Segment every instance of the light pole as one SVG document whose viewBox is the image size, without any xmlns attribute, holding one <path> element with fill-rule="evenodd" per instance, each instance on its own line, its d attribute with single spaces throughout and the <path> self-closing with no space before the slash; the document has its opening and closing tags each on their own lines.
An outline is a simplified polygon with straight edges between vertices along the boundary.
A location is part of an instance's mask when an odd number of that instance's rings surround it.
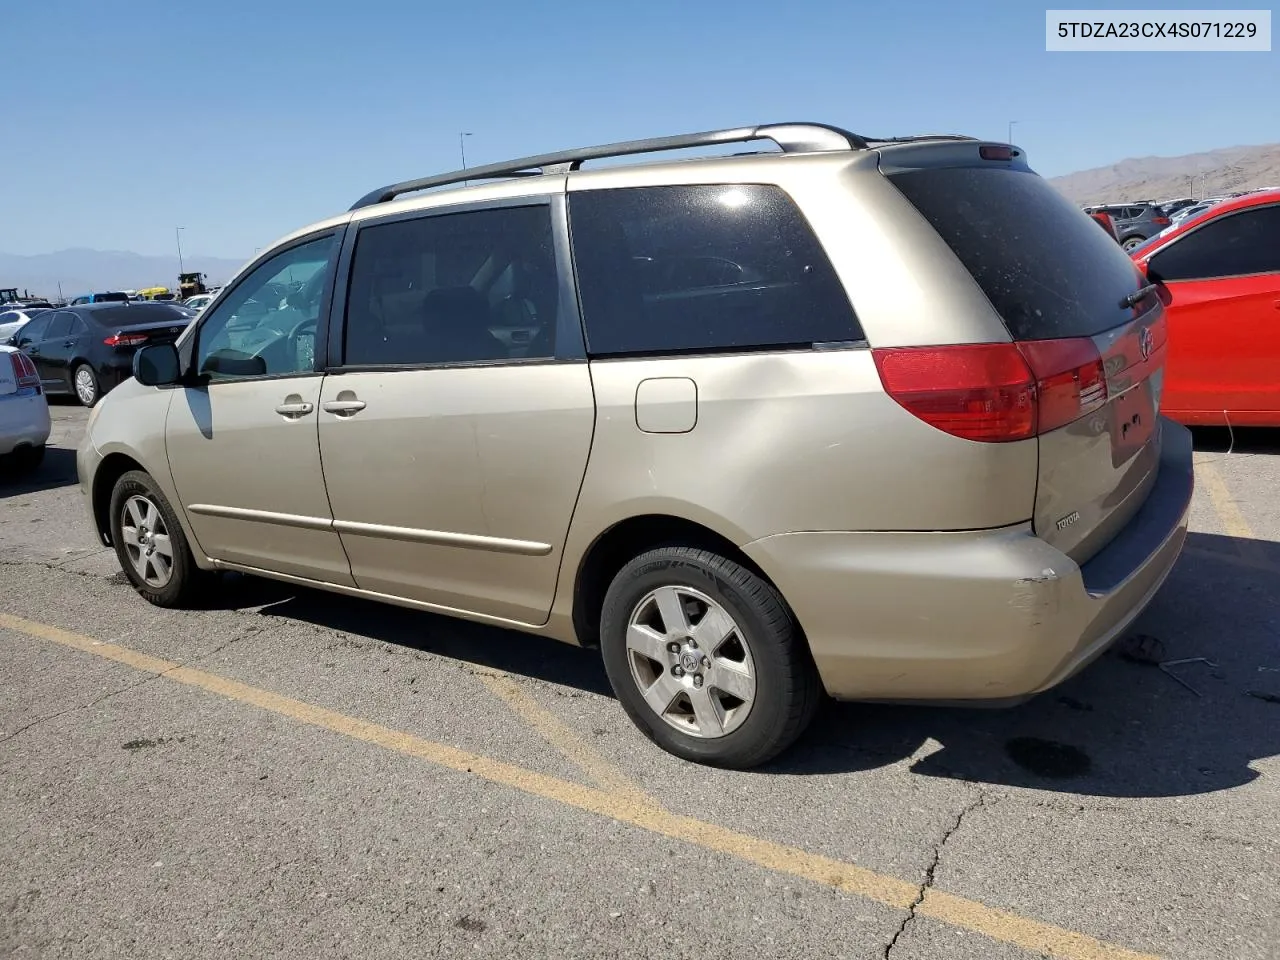
<svg viewBox="0 0 1280 960">
<path fill-rule="evenodd" d="M 175 236 L 177 243 L 178 257 L 179 255 L 180 276 L 184 271 L 184 262 L 181 244 L 180 232 L 186 228 L 179 226 L 175 228 Z"/>
<path fill-rule="evenodd" d="M 1013 127 L 1022 121 L 1014 120 L 1008 121 L 1008 134 L 1006 142 L 1012 144 L 1013 138 Z"/>
</svg>

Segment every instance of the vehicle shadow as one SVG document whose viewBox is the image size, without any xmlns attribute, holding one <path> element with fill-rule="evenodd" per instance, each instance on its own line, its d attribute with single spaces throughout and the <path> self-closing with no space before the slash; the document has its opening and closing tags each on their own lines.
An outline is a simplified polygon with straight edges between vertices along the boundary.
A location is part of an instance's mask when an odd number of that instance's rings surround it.
<svg viewBox="0 0 1280 960">
<path fill-rule="evenodd" d="M 13 496 L 29 494 L 76 484 L 78 480 L 75 450 L 49 446 L 46 450 L 42 463 L 35 471 L 19 472 L 6 464 L 0 463 L 0 500 Z"/>
<path fill-rule="evenodd" d="M 1274 626 L 1278 604 L 1271 587 L 1280 573 L 1280 545 L 1251 543 L 1269 552 L 1246 555 L 1235 538 L 1193 532 L 1169 581 L 1130 633 L 1157 638 L 1136 657 L 1121 644 L 1072 680 L 1017 707 L 992 710 L 828 703 L 802 741 L 757 773 L 795 775 L 856 773 L 910 760 L 910 770 L 918 775 L 1095 796 L 1156 797 L 1202 794 L 1237 786 L 1257 778 L 1252 762 L 1280 754 L 1280 640 Z M 612 697 L 598 653 L 543 638 L 249 577 L 229 576 L 215 603 L 224 608 L 265 607 L 263 613 Z M 1212 662 L 1171 663 L 1201 656 Z"/>
<path fill-rule="evenodd" d="M 1194 427 L 1192 430 L 1194 449 L 1207 452 L 1228 452 L 1262 454 L 1280 454 L 1280 429 L 1255 427 L 1245 428 L 1207 427 Z"/>
<path fill-rule="evenodd" d="M 226 574 L 222 586 L 210 597 L 210 604 L 221 609 L 262 607 L 265 615 L 284 617 L 367 639 L 537 679 L 611 697 L 612 693 L 597 650 L 587 650 L 542 637 L 375 602 L 238 574 Z"/>
</svg>

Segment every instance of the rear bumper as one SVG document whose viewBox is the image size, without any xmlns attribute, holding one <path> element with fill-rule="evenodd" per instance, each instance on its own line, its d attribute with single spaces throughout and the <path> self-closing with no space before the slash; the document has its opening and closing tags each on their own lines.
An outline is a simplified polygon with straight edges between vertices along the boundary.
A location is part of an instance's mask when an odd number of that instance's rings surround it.
<svg viewBox="0 0 1280 960">
<path fill-rule="evenodd" d="M 840 699 L 999 701 L 1025 698 L 1063 681 L 1104 651 L 1144 609 L 1169 574 L 1185 540 L 1194 482 L 1189 431 L 1162 419 L 1163 446 L 1157 480 L 1146 502 L 1109 545 L 1082 566 L 1035 536 L 1029 524 L 999 530 L 949 533 L 798 533 L 768 537 L 743 548 L 774 581 L 793 608 L 805 632 L 828 693 Z"/>
<path fill-rule="evenodd" d="M 21 447 L 38 447 L 46 444 L 51 431 L 51 421 L 46 398 L 33 387 L 0 397 L 0 455 L 6 455 Z"/>
</svg>

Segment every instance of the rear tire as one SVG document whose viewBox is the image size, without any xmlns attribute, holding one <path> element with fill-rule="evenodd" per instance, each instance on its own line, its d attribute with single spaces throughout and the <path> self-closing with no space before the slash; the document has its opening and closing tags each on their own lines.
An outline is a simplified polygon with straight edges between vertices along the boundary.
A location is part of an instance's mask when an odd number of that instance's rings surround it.
<svg viewBox="0 0 1280 960">
<path fill-rule="evenodd" d="M 87 408 L 93 407 L 100 398 L 100 386 L 95 372 L 90 365 L 82 363 L 73 370 L 73 388 L 75 395 L 80 403 Z"/>
<path fill-rule="evenodd" d="M 208 578 L 196 565 L 183 530 L 171 505 L 149 474 L 139 470 L 126 472 L 117 481 L 111 494 L 109 519 L 112 541 L 124 573 L 137 592 L 154 605 L 169 608 L 191 606 Z"/>
<path fill-rule="evenodd" d="M 606 594 L 601 617 L 601 645 L 605 666 L 614 691 L 627 714 L 645 735 L 670 753 L 692 762 L 742 770 L 765 763 L 790 746 L 813 720 L 822 698 L 821 682 L 799 625 L 777 590 L 762 577 L 738 563 L 710 551 L 690 547 L 672 546 L 653 549 L 633 559 L 616 575 Z"/>
<path fill-rule="evenodd" d="M 1129 252 L 1144 242 L 1147 238 L 1139 236 L 1131 236 L 1124 239 L 1124 240 L 1121 244 L 1122 248 L 1125 252 Z"/>
</svg>

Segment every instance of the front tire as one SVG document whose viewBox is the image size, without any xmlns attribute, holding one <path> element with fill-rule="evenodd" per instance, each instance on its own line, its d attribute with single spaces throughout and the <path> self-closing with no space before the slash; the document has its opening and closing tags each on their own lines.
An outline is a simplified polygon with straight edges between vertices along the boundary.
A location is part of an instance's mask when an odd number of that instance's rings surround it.
<svg viewBox="0 0 1280 960">
<path fill-rule="evenodd" d="M 617 575 L 606 593 L 601 620 L 601 647 L 609 680 L 622 706 L 643 733 L 668 752 L 693 762 L 742 770 L 767 762 L 793 743 L 812 720 L 820 704 L 822 684 L 796 620 L 775 588 L 752 570 L 708 550 L 673 546 L 653 549 L 631 560 Z"/>
<path fill-rule="evenodd" d="M 139 594 L 154 605 L 162 607 L 182 607 L 190 605 L 197 595 L 204 579 L 203 572 L 196 565 L 183 530 L 172 507 L 153 479 L 144 471 L 129 471 L 121 476 L 113 489 L 110 504 L 110 530 L 113 543 L 124 573 Z"/>
<path fill-rule="evenodd" d="M 96 374 L 90 365 L 82 363 L 76 367 L 73 373 L 73 385 L 75 394 L 78 400 L 84 407 L 91 408 L 100 400 L 100 387 Z"/>
</svg>

